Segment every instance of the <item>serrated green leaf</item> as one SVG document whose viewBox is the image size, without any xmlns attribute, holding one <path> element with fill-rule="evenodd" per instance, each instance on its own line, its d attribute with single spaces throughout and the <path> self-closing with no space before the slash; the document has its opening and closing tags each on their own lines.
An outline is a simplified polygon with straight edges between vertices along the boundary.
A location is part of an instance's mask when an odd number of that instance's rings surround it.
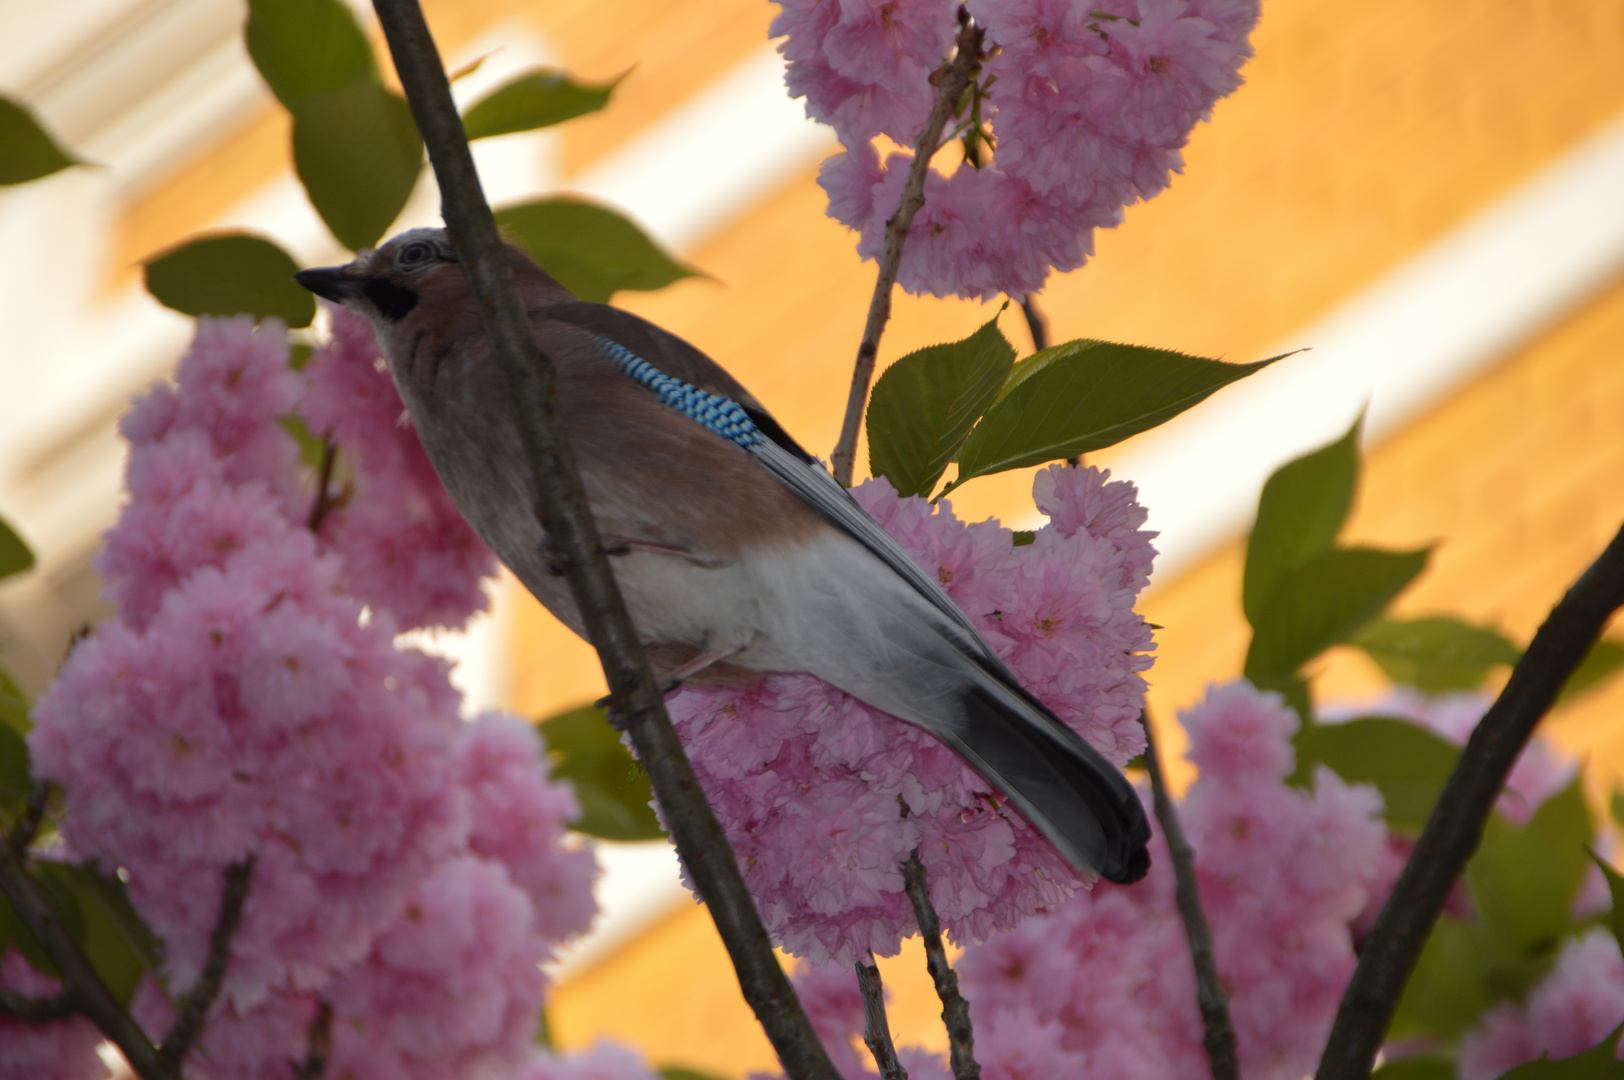
<svg viewBox="0 0 1624 1080">
<path fill-rule="evenodd" d="M 961 341 L 926 347 L 904 356 L 886 369 L 873 388 L 866 416 L 871 473 L 889 480 L 901 496 L 929 495 L 972 428 L 1001 389 L 1014 362 L 1015 351 L 999 331 L 996 316 L 968 338 Z"/>
<path fill-rule="evenodd" d="M 21 102 L 0 94 L 0 186 L 16 185 L 39 179 L 82 162 L 60 146 L 40 123 L 30 108 Z"/>
<path fill-rule="evenodd" d="M 1329 647 L 1346 641 L 1377 615 L 1425 568 L 1431 549 L 1397 552 L 1355 547 L 1325 550 L 1283 578 L 1257 620 L 1244 671 L 1247 678 L 1258 686 L 1297 672 L 1302 666 Z"/>
<path fill-rule="evenodd" d="M 1299 772 L 1311 773 L 1313 766 L 1323 763 L 1347 783 L 1371 783 L 1383 795 L 1387 824 L 1393 831 L 1412 836 L 1419 835 L 1459 757 L 1459 748 L 1430 731 L 1406 720 L 1382 717 L 1365 717 L 1341 723 L 1307 726 L 1300 730 L 1295 741 Z"/>
<path fill-rule="evenodd" d="M 372 49 L 349 7 L 340 0 L 249 0 L 250 15 L 244 30 L 247 51 L 273 93 L 290 113 L 312 95 L 342 88 L 359 78 L 377 82 L 377 73 Z"/>
<path fill-rule="evenodd" d="M 0 580 L 31 569 L 37 563 L 33 552 L 8 523 L 0 518 Z"/>
<path fill-rule="evenodd" d="M 31 729 L 30 710 L 30 702 L 27 693 L 15 679 L 4 667 L 0 667 L 0 724 L 20 735 L 26 736 Z"/>
<path fill-rule="evenodd" d="M 970 434 L 958 456 L 959 474 L 950 488 L 976 477 L 1097 451 L 1167 421 L 1223 387 L 1274 362 L 1278 357 L 1250 364 L 1234 365 L 1159 349 L 1080 339 L 1051 347 L 1015 365 L 1002 391 Z"/>
<path fill-rule="evenodd" d="M 573 197 L 555 197 L 507 206 L 494 213 L 503 233 L 527 252 L 543 268 L 583 300 L 606 303 L 617 290 L 654 290 L 695 274 L 664 251 L 635 224 L 614 210 Z"/>
<path fill-rule="evenodd" d="M 293 151 L 296 171 L 312 203 L 334 236 L 351 251 L 374 246 L 403 210 L 421 171 L 423 148 L 407 103 L 368 77 L 360 77 L 339 88 L 313 93 L 301 100 L 293 110 Z"/>
<path fill-rule="evenodd" d="M 551 126 L 605 108 L 620 78 L 598 85 L 576 82 L 565 73 L 555 69 L 537 69 L 511 80 L 474 104 L 463 115 L 464 128 L 469 141 Z"/>
<path fill-rule="evenodd" d="M 1388 1033 L 1389 1040 L 1429 1034 L 1450 1040 L 1462 1034 L 1493 1001 L 1487 987 L 1481 936 L 1468 924 L 1447 913 L 1439 918 L 1404 989 Z"/>
<path fill-rule="evenodd" d="M 538 723 L 553 762 L 552 775 L 574 784 L 582 816 L 570 826 L 581 832 L 605 839 L 624 841 L 658 839 L 665 837 L 649 804 L 652 796 L 648 779 L 634 767 L 634 760 L 605 719 L 603 710 L 588 706 L 563 713 Z"/>
<path fill-rule="evenodd" d="M 1571 923 L 1573 906 L 1584 878 L 1592 836 L 1591 824 L 1577 778 L 1565 789 L 1544 802 L 1524 827 L 1515 826 L 1496 811 L 1486 824 L 1480 846 L 1468 864 L 1465 879 L 1474 907 L 1487 925 L 1502 939 L 1528 951 L 1548 951 Z"/>
<path fill-rule="evenodd" d="M 1497 1080 L 1619 1080 L 1624 1077 L 1624 1063 L 1616 1059 L 1616 1048 L 1624 1031 L 1623 1023 L 1599 1042 L 1596 1046 L 1577 1055 L 1563 1059 L 1550 1060 L 1547 1052 L 1537 1061 L 1523 1063 L 1502 1074 Z"/>
<path fill-rule="evenodd" d="M 1595 688 L 1602 682 L 1624 667 L 1624 642 L 1604 638 L 1598 640 L 1565 684 L 1557 700 L 1556 705 L 1566 704 Z"/>
<path fill-rule="evenodd" d="M 1589 853 L 1591 860 L 1601 869 L 1608 886 L 1611 900 L 1610 927 L 1617 941 L 1624 949 L 1624 878 L 1608 863 L 1593 852 Z"/>
<path fill-rule="evenodd" d="M 197 238 L 150 258 L 145 265 L 146 289 L 163 305 L 191 316 L 251 314 L 257 319 L 272 317 L 281 318 L 290 329 L 309 326 L 317 310 L 314 296 L 291 279 L 300 267 L 287 252 L 267 238 L 246 233 L 228 233 Z"/>
<path fill-rule="evenodd" d="M 1359 438 L 1363 420 L 1362 413 L 1343 437 L 1280 466 L 1269 478 L 1262 489 L 1256 520 L 1248 542 L 1243 579 L 1242 607 L 1249 621 L 1255 625 L 1278 583 L 1314 556 L 1332 546 L 1351 509 L 1360 471 Z"/>
<path fill-rule="evenodd" d="M 131 905 L 123 882 L 102 875 L 91 867 L 72 865 L 61 868 L 65 885 L 72 890 L 84 919 L 83 935 L 80 941 L 87 957 L 120 1002 L 127 1005 L 133 995 L 142 975 L 157 970 L 159 954 L 156 938 Z"/>
<path fill-rule="evenodd" d="M 1371 622 L 1349 641 L 1366 652 L 1395 684 L 1410 686 L 1431 695 L 1480 687 L 1490 668 L 1497 665 L 1515 665 L 1521 657 L 1521 650 L 1500 633 L 1490 628 L 1474 626 L 1452 617 L 1433 617 L 1403 621 L 1380 619 Z"/>
<path fill-rule="evenodd" d="M 1445 1058 L 1421 1056 L 1386 1062 L 1372 1074 L 1370 1080 L 1455 1080 L 1456 1074 L 1453 1064 Z"/>
</svg>

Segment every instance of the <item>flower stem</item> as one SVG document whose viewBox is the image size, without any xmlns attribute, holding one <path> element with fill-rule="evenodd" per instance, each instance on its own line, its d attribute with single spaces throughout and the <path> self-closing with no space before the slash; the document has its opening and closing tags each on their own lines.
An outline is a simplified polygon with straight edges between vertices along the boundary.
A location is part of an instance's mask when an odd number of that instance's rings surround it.
<svg viewBox="0 0 1624 1080">
<path fill-rule="evenodd" d="M 932 157 L 942 144 L 942 132 L 949 118 L 956 112 L 982 61 L 983 31 L 963 16 L 955 54 L 930 76 L 937 89 L 936 102 L 914 146 L 914 156 L 896 212 L 887 220 L 886 239 L 863 335 L 857 355 L 840 436 L 832 455 L 832 471 L 841 484 L 849 487 L 853 476 L 857 439 L 872 379 L 879 342 L 891 311 L 891 297 L 907 235 L 915 216 L 924 203 L 924 185 Z"/>
<path fill-rule="evenodd" d="M 939 918 L 930 900 L 926 873 L 916 849 L 902 867 L 907 892 L 914 908 L 927 958 L 927 967 L 943 1006 L 942 1017 L 949 1039 L 951 1069 L 956 1080 L 979 1080 L 981 1070 L 973 1054 L 973 1033 L 968 1004 L 960 992 L 957 975 L 948 962 L 941 936 Z"/>
<path fill-rule="evenodd" d="M 908 1074 L 898 1058 L 889 1028 L 880 973 L 870 951 L 867 961 L 857 960 L 855 964 L 856 974 L 863 1003 L 865 1020 L 864 1041 L 873 1055 L 882 1080 L 907 1080 Z"/>
<path fill-rule="evenodd" d="M 231 865 L 225 871 L 220 904 L 204 968 L 193 988 L 183 998 L 175 1021 L 159 1049 L 159 1057 L 171 1068 L 178 1071 L 182 1061 L 201 1031 L 210 1009 L 219 995 L 229 957 L 231 940 L 240 922 L 250 883 L 255 859 L 251 857 Z"/>
</svg>

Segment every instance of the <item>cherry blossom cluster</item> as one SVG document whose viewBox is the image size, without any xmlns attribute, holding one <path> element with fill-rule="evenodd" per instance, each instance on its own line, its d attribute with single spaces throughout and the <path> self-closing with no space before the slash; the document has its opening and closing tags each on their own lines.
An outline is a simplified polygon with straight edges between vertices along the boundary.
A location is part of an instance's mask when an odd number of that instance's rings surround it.
<svg viewBox="0 0 1624 1080">
<path fill-rule="evenodd" d="M 489 557 L 444 523 L 449 505 L 422 459 L 363 326 L 338 318 L 336 342 L 315 359 L 309 384 L 289 367 L 286 333 L 270 322 L 204 319 L 172 385 L 153 388 L 124 419 L 130 498 L 99 562 L 118 613 L 77 646 L 38 708 L 30 744 L 37 773 L 65 791 L 64 848 L 126 877 L 131 901 L 164 944 L 162 983 L 144 983 L 133 1010 L 149 1031 L 161 1033 L 204 966 L 227 867 L 253 860 L 246 906 L 231 945 L 221 998 L 187 1064 L 188 1077 L 288 1077 L 324 1002 L 334 1013 L 330 1074 L 363 1079 L 511 1074 L 528 1064 L 545 980 L 539 966 L 562 940 L 586 929 L 593 915 L 594 855 L 563 836 L 576 808 L 572 791 L 549 780 L 543 746 L 531 725 L 494 714 L 463 724 L 444 661 L 394 644 L 402 625 L 459 621 L 483 602 L 478 573 Z M 352 516 L 318 538 L 308 527 L 312 497 L 283 418 L 300 406 L 357 458 Z M 409 572 L 368 576 L 358 568 L 377 556 L 384 530 L 358 524 L 367 501 L 403 508 L 417 556 L 440 568 L 444 589 L 425 604 Z M 40 1028 L 29 1039 L 74 1042 L 62 1028 Z M 17 958 L 0 969 L 15 987 Z"/>
<path fill-rule="evenodd" d="M 1311 791 L 1288 785 L 1297 719 L 1278 697 L 1239 682 L 1216 688 L 1182 717 L 1190 736 L 1189 755 L 1201 770 L 1180 811 L 1197 857 L 1197 875 L 1238 1037 L 1241 1072 L 1250 1078 L 1297 1080 L 1311 1071 L 1355 959 L 1348 923 L 1364 904 L 1385 834 L 1379 795 L 1369 786 L 1348 786 L 1322 767 Z M 986 1076 L 1136 1078 L 1204 1075 L 1208 1072 L 1187 937 L 1174 901 L 1173 870 L 1158 832 L 1148 879 L 1129 887 L 1104 884 L 1077 894 L 1058 909 L 966 949 L 957 966 L 974 1017 L 976 1055 Z M 849 968 L 824 968 L 797 983 L 825 1042 L 836 1053 L 863 1029 L 861 1008 Z M 915 1049 L 902 1052 L 909 1074 L 919 1080 L 946 1080 L 950 1075 L 943 1060 Z M 850 1080 L 873 1074 L 854 1050 L 840 1064 Z"/>
<path fill-rule="evenodd" d="M 688 688 L 669 701 L 670 711 L 705 791 L 727 833 L 767 926 L 784 949 L 815 962 L 850 961 L 865 950 L 891 956 L 915 926 L 900 867 L 917 848 L 939 913 L 954 940 L 972 942 L 1057 905 L 1083 884 L 1047 841 L 958 757 L 922 730 L 880 712 L 807 675 L 775 675 L 747 688 Z M 1154 555 L 1133 486 L 1094 468 L 1054 467 L 1037 474 L 1035 503 L 1051 520 L 1023 547 L 996 520 L 966 525 L 944 500 L 937 508 L 922 498 L 899 498 L 887 482 L 875 479 L 854 490 L 857 499 L 944 587 L 1018 677 L 1057 715 L 1120 767 L 1144 747 L 1139 719 L 1153 642 L 1150 629 L 1133 609 Z"/>
<path fill-rule="evenodd" d="M 991 159 L 979 158 L 946 173 L 932 169 L 926 180 L 924 205 L 912 223 L 897 279 L 908 292 L 986 298 L 1002 293 L 1020 298 L 1042 287 L 1051 268 L 1064 272 L 1079 267 L 1092 252 L 1092 230 L 1119 224 L 1125 207 L 1159 193 L 1182 166 L 1181 152 L 1195 123 L 1239 85 L 1259 0 L 965 0 L 964 10 L 986 34 L 987 58 L 977 78 L 973 107 L 958 121 L 990 129 Z M 910 150 L 916 143 L 937 94 L 928 77 L 948 58 L 958 26 L 957 0 L 780 0 L 781 11 L 770 29 L 788 62 L 786 81 L 792 95 L 805 99 L 808 116 L 834 126 L 845 151 L 825 162 L 819 179 L 830 198 L 829 214 L 860 233 L 859 254 L 878 259 L 912 159 L 910 151 L 880 155 L 873 140 L 881 136 Z"/>
</svg>

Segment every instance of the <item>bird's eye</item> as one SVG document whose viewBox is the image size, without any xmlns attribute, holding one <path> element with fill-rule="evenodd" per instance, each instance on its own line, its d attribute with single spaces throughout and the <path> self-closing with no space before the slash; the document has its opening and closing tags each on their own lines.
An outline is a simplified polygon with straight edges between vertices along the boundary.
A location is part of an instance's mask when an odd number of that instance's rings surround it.
<svg viewBox="0 0 1624 1080">
<path fill-rule="evenodd" d="M 423 242 L 415 242 L 403 247 L 398 260 L 399 265 L 408 266 L 430 261 L 434 255 L 434 249 L 430 244 Z"/>
</svg>

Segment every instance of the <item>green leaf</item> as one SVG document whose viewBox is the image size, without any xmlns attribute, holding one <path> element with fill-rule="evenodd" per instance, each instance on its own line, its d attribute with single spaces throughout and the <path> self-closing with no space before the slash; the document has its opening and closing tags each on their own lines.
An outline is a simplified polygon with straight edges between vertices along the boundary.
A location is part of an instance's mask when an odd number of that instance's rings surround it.
<svg viewBox="0 0 1624 1080">
<path fill-rule="evenodd" d="M 245 28 L 245 41 L 249 55 L 274 94 L 291 113 L 305 100 L 318 93 L 339 90 L 359 78 L 377 82 L 377 74 L 372 49 L 349 7 L 340 0 L 249 0 L 250 15 Z"/>
<path fill-rule="evenodd" d="M 0 724 L 0 803 L 18 804 L 27 799 L 33 788 L 29 751 L 23 736 L 8 725 Z"/>
<path fill-rule="evenodd" d="M 279 423 L 299 444 L 301 462 L 312 469 L 320 470 L 326 452 L 325 441 L 310 432 L 304 419 L 294 413 L 277 418 Z"/>
<path fill-rule="evenodd" d="M 599 85 L 574 82 L 565 72 L 553 69 L 538 69 L 513 79 L 471 106 L 462 118 L 469 141 L 551 126 L 604 108 L 621 78 Z"/>
<path fill-rule="evenodd" d="M 1557 701 L 1558 705 L 1566 704 L 1593 689 L 1624 666 L 1624 642 L 1604 638 L 1598 640 L 1565 684 Z"/>
<path fill-rule="evenodd" d="M 79 939 L 87 957 L 121 1003 L 128 1005 L 142 975 L 157 970 L 159 954 L 156 938 L 131 905 L 122 881 L 104 876 L 89 866 L 61 865 L 59 871 L 67 888 L 71 889 L 84 919 L 83 936 Z"/>
<path fill-rule="evenodd" d="M 1616 1048 L 1624 1028 L 1622 1023 L 1592 1048 L 1572 1057 L 1552 1061 L 1546 1052 L 1538 1061 L 1521 1064 L 1502 1074 L 1499 1080 L 1617 1080 L 1624 1077 L 1624 1063 L 1616 1059 Z"/>
<path fill-rule="evenodd" d="M 1572 909 L 1586 872 L 1592 835 L 1591 824 L 1577 778 L 1565 789 L 1544 802 L 1524 827 L 1514 825 L 1496 812 L 1486 824 L 1481 844 L 1466 868 L 1465 879 L 1474 907 L 1489 927 L 1504 940 L 1529 951 L 1548 951 L 1572 922 Z"/>
<path fill-rule="evenodd" d="M 1262 489 L 1256 521 L 1248 542 L 1243 580 L 1242 606 L 1247 617 L 1254 626 L 1279 583 L 1314 556 L 1331 547 L 1351 508 L 1360 470 L 1359 440 L 1363 419 L 1362 413 L 1343 437 L 1281 466 L 1269 478 Z"/>
<path fill-rule="evenodd" d="M 1455 1080 L 1456 1072 L 1452 1063 L 1446 1058 L 1418 1056 L 1388 1062 L 1371 1074 L 1370 1080 Z"/>
<path fill-rule="evenodd" d="M 1589 853 L 1591 859 L 1600 869 L 1608 885 L 1611 901 L 1610 926 L 1617 942 L 1624 948 L 1624 878 L 1608 863 L 1593 852 Z"/>
<path fill-rule="evenodd" d="M 1376 619 L 1351 639 L 1351 643 L 1366 651 L 1393 683 L 1410 686 L 1430 695 L 1480 687 L 1490 668 L 1496 665 L 1515 665 L 1521 657 L 1521 650 L 1500 633 L 1490 628 L 1474 626 L 1452 617 L 1431 617 L 1406 621 Z"/>
<path fill-rule="evenodd" d="M 1343 723 L 1305 726 L 1295 738 L 1299 772 L 1310 776 L 1314 765 L 1323 763 L 1347 783 L 1373 783 L 1384 797 L 1386 822 L 1393 831 L 1412 836 L 1419 835 L 1459 757 L 1459 748 L 1428 730 L 1406 720 L 1368 716 Z"/>
<path fill-rule="evenodd" d="M 674 1066 L 659 1068 L 658 1072 L 662 1080 L 718 1080 L 714 1076 L 686 1068 Z"/>
<path fill-rule="evenodd" d="M 887 368 L 873 388 L 866 417 L 871 473 L 887 478 L 902 496 L 929 495 L 971 429 L 1001 389 L 1014 362 L 1015 351 L 999 331 L 996 316 L 965 340 L 922 348 L 903 357 Z"/>
<path fill-rule="evenodd" d="M 267 238 L 246 233 L 230 233 L 197 238 L 155 256 L 145 263 L 146 289 L 163 305 L 191 316 L 251 314 L 257 319 L 277 317 L 293 328 L 309 326 L 317 310 L 314 296 L 291 279 L 300 267 L 288 253 Z"/>
<path fill-rule="evenodd" d="M 1345 641 L 1377 615 L 1425 568 L 1431 549 L 1397 553 L 1368 548 L 1334 548 L 1318 554 L 1283 578 L 1256 622 L 1245 666 L 1245 676 L 1257 686 L 1295 672 L 1328 647 Z"/>
<path fill-rule="evenodd" d="M 0 666 L 0 724 L 19 735 L 25 735 L 31 730 L 30 711 L 30 704 L 27 693 L 9 672 Z"/>
<path fill-rule="evenodd" d="M 1250 364 L 1233 365 L 1159 349 L 1082 339 L 1050 347 L 1015 365 L 1001 393 L 967 439 L 959 455 L 959 472 L 953 487 L 973 477 L 1029 466 L 1099 450 L 1160 424 L 1201 401 L 1220 388 L 1273 363 L 1278 357 Z"/>
<path fill-rule="evenodd" d="M 31 569 L 36 563 L 35 556 L 27 545 L 8 523 L 0 518 L 0 580 Z"/>
<path fill-rule="evenodd" d="M 82 162 L 61 147 L 43 127 L 28 106 L 0 94 L 0 185 L 14 185 L 36 180 Z"/>
<path fill-rule="evenodd" d="M 1028 546 L 1035 543 L 1036 532 L 1029 530 L 1015 530 L 1012 535 L 1012 547 Z"/>
<path fill-rule="evenodd" d="M 1387 1036 L 1392 1040 L 1426 1033 L 1452 1040 L 1470 1027 L 1493 1000 L 1487 987 L 1481 936 L 1472 926 L 1447 913 L 1440 917 L 1403 992 Z"/>
<path fill-rule="evenodd" d="M 22 919 L 4 893 L 0 891 L 0 956 L 7 944 L 15 946 L 29 964 L 38 971 L 54 978 L 60 978 L 58 970 L 37 938 Z"/>
<path fill-rule="evenodd" d="M 407 102 L 363 76 L 339 88 L 313 93 L 301 100 L 294 109 L 293 149 L 296 171 L 314 207 L 337 239 L 352 251 L 374 246 L 402 211 L 417 181 L 421 169 L 423 149 Z"/>
<path fill-rule="evenodd" d="M 1617 826 L 1624 827 L 1624 793 L 1615 790 L 1609 800 L 1609 812 L 1613 822 Z"/>
<path fill-rule="evenodd" d="M 498 226 L 542 267 L 583 300 L 606 303 L 616 290 L 656 290 L 695 273 L 668 255 L 635 224 L 614 210 L 575 198 L 555 197 L 507 206 L 495 212 Z"/>
<path fill-rule="evenodd" d="M 609 840 L 647 840 L 665 837 L 649 804 L 652 797 L 649 783 L 604 717 L 603 710 L 588 706 L 563 713 L 538 723 L 553 761 L 552 775 L 573 783 L 581 809 L 581 819 L 570 824 L 578 831 Z"/>
</svg>

